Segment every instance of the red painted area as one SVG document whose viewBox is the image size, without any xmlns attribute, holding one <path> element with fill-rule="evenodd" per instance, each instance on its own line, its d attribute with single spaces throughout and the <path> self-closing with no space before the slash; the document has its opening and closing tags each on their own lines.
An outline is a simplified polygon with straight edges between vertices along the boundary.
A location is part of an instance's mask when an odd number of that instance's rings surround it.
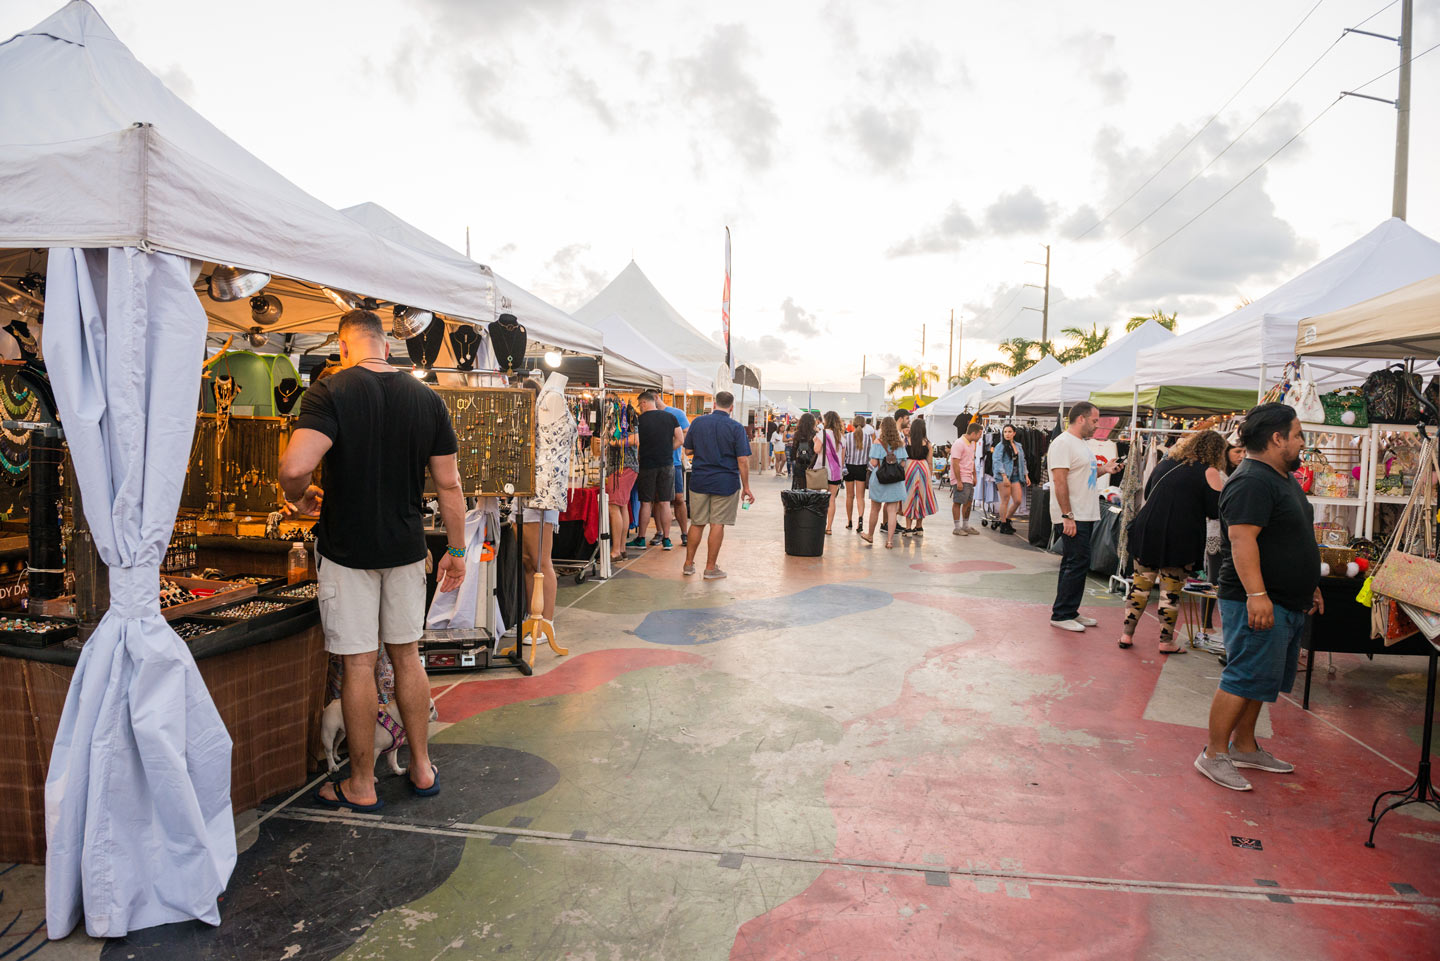
<svg viewBox="0 0 1440 961">
<path fill-rule="evenodd" d="M 1413 914 L 1386 918 L 1392 934 L 1412 943 L 1413 953 L 1397 955 L 1393 946 L 1368 937 L 1353 925 L 1366 912 L 1355 908 L 1135 894 L 1110 890 L 999 884 L 981 890 L 970 878 L 952 877 L 950 887 L 928 886 L 920 876 L 881 875 L 831 870 L 821 875 L 805 894 L 742 926 L 729 956 L 736 961 L 824 958 L 828 961 L 870 961 L 877 958 L 1048 960 L 1060 959 L 1239 958 L 1257 957 L 1344 958 L 1348 961 L 1387 961 L 1396 957 L 1428 957 L 1424 929 L 1413 924 Z"/>
<path fill-rule="evenodd" d="M 918 563 L 910 565 L 911 569 L 923 573 L 946 574 L 961 574 L 987 572 L 996 572 L 1014 570 L 1015 566 L 1011 564 L 1001 562 L 980 560 L 968 560 L 952 562 L 932 562 Z"/>
<path fill-rule="evenodd" d="M 705 663 L 707 659 L 699 655 L 670 649 L 630 648 L 597 651 L 569 657 L 563 664 L 544 674 L 531 677 L 517 676 L 494 679 L 478 679 L 460 684 L 436 703 L 441 721 L 456 722 L 497 707 L 529 700 L 590 691 L 628 672 L 651 667 Z"/>
<path fill-rule="evenodd" d="M 1203 779 L 1191 764 L 1206 740 L 1200 729 L 1146 721 L 1143 716 L 1161 670 L 1158 658 L 1118 651 L 1113 642 L 1124 613 L 1111 607 L 1089 611 L 1102 625 L 1080 637 L 1051 631 L 1044 605 L 901 592 L 896 599 L 951 612 L 976 628 L 973 640 L 933 650 L 910 673 L 896 702 L 851 723 L 851 736 L 873 734 L 872 745 L 895 748 L 882 762 L 839 764 L 827 784 L 827 799 L 837 819 L 837 857 L 997 868 L 1100 878 L 1253 886 L 1258 877 L 1284 886 L 1394 896 L 1390 882 L 1409 883 L 1430 896 L 1440 892 L 1439 844 L 1403 834 L 1440 835 L 1436 823 L 1398 812 L 1387 816 L 1376 851 L 1363 848 L 1371 799 L 1382 788 L 1403 786 L 1408 776 L 1316 718 L 1282 701 L 1271 713 L 1275 734 L 1266 747 L 1300 767 L 1294 776 L 1248 772 L 1257 789 L 1247 794 L 1226 791 Z M 946 890 L 889 876 L 860 881 L 853 873 L 827 872 L 804 895 L 743 926 L 732 957 L 895 957 L 897 942 L 921 957 L 1145 958 L 1199 939 L 1215 950 L 1269 937 L 1276 923 L 1289 933 L 1274 953 L 1313 958 L 1395 957 L 1401 945 L 1440 944 L 1440 917 L 1345 907 L 1316 908 L 1204 898 L 1158 898 L 1113 892 L 1030 887 L 1031 900 L 976 892 L 972 881 Z M 1013 702 L 993 685 L 995 660 L 1017 678 L 1059 678 L 1060 683 Z M 924 732 L 937 724 L 957 735 L 932 750 Z M 1243 851 L 1230 845 L 1231 834 L 1262 839 L 1264 851 Z M 901 917 L 897 889 L 910 908 L 925 902 L 931 910 Z M 1166 930 L 1156 933 L 1157 912 L 1166 913 Z M 913 682 L 926 671 L 924 690 Z M 937 904 L 954 908 L 942 918 Z"/>
</svg>

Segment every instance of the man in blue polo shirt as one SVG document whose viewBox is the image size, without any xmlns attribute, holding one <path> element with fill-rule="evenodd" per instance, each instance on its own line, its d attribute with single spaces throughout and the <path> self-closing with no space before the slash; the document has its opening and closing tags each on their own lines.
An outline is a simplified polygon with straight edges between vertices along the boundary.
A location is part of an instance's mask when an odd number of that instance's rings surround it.
<svg viewBox="0 0 1440 961">
<path fill-rule="evenodd" d="M 676 448 L 673 455 L 674 475 L 674 497 L 672 501 L 672 508 L 680 530 L 682 547 L 688 545 L 688 531 L 689 519 L 685 494 L 685 480 L 684 457 L 682 448 Z M 673 415 L 683 431 L 689 429 L 690 421 L 683 410 L 674 406 L 668 406 L 663 409 Z M 657 530 L 651 542 L 652 546 L 659 543 L 661 535 L 657 519 Z"/>
<path fill-rule="evenodd" d="M 729 391 L 721 391 L 716 394 L 713 412 L 697 418 L 686 433 L 683 447 L 692 455 L 692 469 L 690 478 L 691 526 L 683 573 L 689 575 L 695 574 L 695 560 L 706 525 L 711 528 L 707 543 L 707 563 L 703 575 L 704 579 L 720 579 L 728 575 L 716 565 L 727 527 L 735 523 L 741 497 L 749 504 L 755 501 L 748 484 L 749 466 L 749 444 L 743 427 L 731 417 L 734 399 Z"/>
</svg>

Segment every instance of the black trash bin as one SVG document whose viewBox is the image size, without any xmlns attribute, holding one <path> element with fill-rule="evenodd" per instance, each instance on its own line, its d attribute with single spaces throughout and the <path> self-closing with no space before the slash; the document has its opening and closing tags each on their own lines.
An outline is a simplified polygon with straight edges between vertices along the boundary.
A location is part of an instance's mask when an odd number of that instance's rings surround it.
<svg viewBox="0 0 1440 961">
<path fill-rule="evenodd" d="M 830 495 L 828 491 L 801 490 L 781 491 L 784 514 L 784 545 L 787 556 L 816 557 L 823 554 L 825 539 L 825 530 Z"/>
</svg>

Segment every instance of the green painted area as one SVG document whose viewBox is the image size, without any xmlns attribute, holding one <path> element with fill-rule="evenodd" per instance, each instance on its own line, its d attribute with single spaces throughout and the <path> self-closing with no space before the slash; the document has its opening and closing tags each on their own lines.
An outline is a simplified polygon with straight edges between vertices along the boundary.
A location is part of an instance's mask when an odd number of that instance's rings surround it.
<svg viewBox="0 0 1440 961">
<path fill-rule="evenodd" d="M 506 826 L 514 816 L 532 817 L 531 830 L 641 841 L 677 848 L 834 853 L 836 824 L 823 794 L 842 728 L 824 714 L 775 701 L 762 688 L 718 671 L 682 666 L 636 670 L 592 691 L 496 708 L 454 725 L 436 737 L 436 742 L 500 744 L 542 756 L 561 770 L 560 784 L 542 796 L 487 816 L 486 823 Z M 435 892 L 381 918 L 343 958 L 518 957 L 638 957 L 727 958 L 740 925 L 803 892 L 820 874 L 816 867 L 747 861 L 738 870 L 719 867 L 714 855 L 578 842 L 519 841 L 508 849 L 472 839 L 452 877 Z"/>
</svg>

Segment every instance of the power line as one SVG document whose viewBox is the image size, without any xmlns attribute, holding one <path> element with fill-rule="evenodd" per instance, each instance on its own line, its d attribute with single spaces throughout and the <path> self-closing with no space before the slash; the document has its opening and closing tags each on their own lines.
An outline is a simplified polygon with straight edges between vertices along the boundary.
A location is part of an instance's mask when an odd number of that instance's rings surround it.
<svg viewBox="0 0 1440 961">
<path fill-rule="evenodd" d="M 1203 175 L 1284 99 L 1286 95 L 1308 75 L 1344 38 L 1344 33 L 1329 46 L 1257 116 L 1221 150 L 1216 154 L 1183 184 L 1163 200 L 1147 214 L 1112 241 L 1111 245 L 1122 240 L 1145 223 Z"/>
<path fill-rule="evenodd" d="M 1309 19 L 1325 0 L 1318 0 L 1301 19 L 1241 85 L 1211 116 L 1205 123 L 1138 187 L 1082 233 L 1070 239 L 1076 241 L 1082 239 L 1114 215 L 1154 181 L 1162 173 L 1212 125 L 1229 105 L 1238 97 Z M 1366 22 L 1398 0 L 1391 0 L 1387 7 L 1368 18 Z"/>
<path fill-rule="evenodd" d="M 1138 256 L 1129 266 L 1134 266 L 1189 226 L 1227 197 L 1262 169 L 1273 159 L 1300 137 L 1343 99 L 1342 95 L 1333 101 L 1253 169 L 1213 201 L 1175 230 Z M 1399 64 L 1355 88 L 1358 91 L 1399 70 L 1403 64 Z M 1412 63 L 1440 47 L 1440 42 L 1413 56 L 1405 63 Z"/>
</svg>

